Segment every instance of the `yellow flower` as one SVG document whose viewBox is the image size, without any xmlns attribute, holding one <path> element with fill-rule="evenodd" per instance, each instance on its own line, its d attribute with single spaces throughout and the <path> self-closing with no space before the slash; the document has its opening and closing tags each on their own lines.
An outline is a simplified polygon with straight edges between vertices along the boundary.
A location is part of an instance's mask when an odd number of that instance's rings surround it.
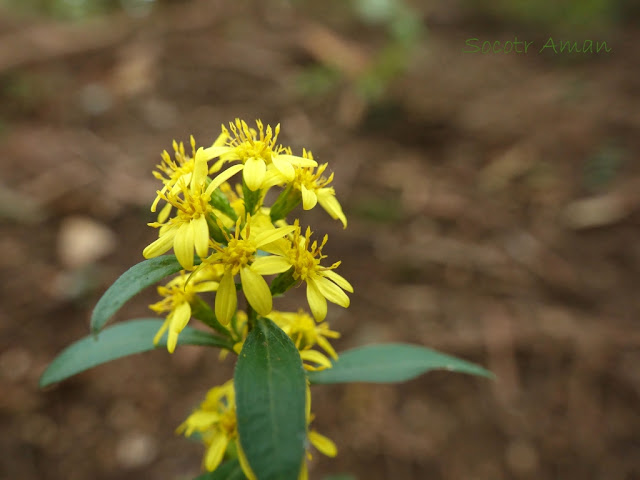
<svg viewBox="0 0 640 480">
<path fill-rule="evenodd" d="M 326 187 L 333 179 L 333 173 L 327 178 L 321 176 L 329 164 L 326 163 L 319 166 L 314 173 L 314 168 L 296 168 L 296 176 L 293 183 L 295 189 L 300 190 L 302 196 L 303 210 L 310 210 L 318 203 L 334 219 L 339 219 L 343 224 L 344 229 L 347 225 L 347 219 L 343 212 L 342 208 L 335 195 L 335 191 L 333 187 Z M 311 151 L 307 155 L 312 158 Z"/>
<path fill-rule="evenodd" d="M 297 219 L 294 224 L 295 229 L 290 242 L 279 242 L 263 249 L 275 255 L 258 258 L 253 265 L 253 270 L 257 273 L 263 275 L 282 273 L 293 267 L 292 273 L 294 280 L 307 283 L 307 299 L 314 318 L 319 322 L 325 319 L 327 312 L 327 300 L 346 308 L 350 305 L 349 298 L 343 290 L 353 293 L 353 288 L 347 280 L 333 271 L 342 262 L 337 262 L 327 268 L 320 265 L 320 260 L 327 257 L 322 254 L 322 250 L 329 236 L 324 237 L 322 244 L 318 246 L 317 241 L 311 242 L 310 237 L 312 232 L 308 226 L 305 236 L 301 237 L 301 231 Z"/>
<path fill-rule="evenodd" d="M 218 289 L 219 272 L 211 268 L 202 269 L 190 276 L 184 271 L 164 286 L 158 287 L 157 291 L 164 299 L 148 307 L 158 314 L 169 312 L 164 323 L 154 338 L 154 344 L 158 343 L 168 329 L 167 349 L 171 354 L 175 350 L 179 334 L 189 322 L 192 312 L 191 303 L 199 292 L 214 291 Z"/>
<path fill-rule="evenodd" d="M 251 129 L 244 120 L 236 119 L 234 123 L 229 123 L 229 131 L 223 124 L 221 138 L 226 138 L 226 146 L 215 145 L 205 150 L 205 154 L 210 158 L 221 157 L 221 161 L 241 161 L 244 169 L 243 176 L 245 183 L 252 192 L 261 188 L 265 179 L 268 167 L 275 168 L 287 181 L 292 181 L 295 175 L 294 166 L 312 167 L 318 164 L 313 160 L 292 155 L 288 148 L 276 144 L 280 128 L 279 124 L 273 129 L 267 124 L 266 131 L 260 119 L 256 121 L 258 130 Z M 212 169 L 219 168 L 220 162 L 217 162 Z"/>
<path fill-rule="evenodd" d="M 336 197 L 334 187 L 327 187 L 333 180 L 334 174 L 332 173 L 327 177 L 322 176 L 329 164 L 325 163 L 316 168 L 312 167 L 294 167 L 295 174 L 293 180 L 288 182 L 284 177 L 275 172 L 265 181 L 265 186 L 269 187 L 274 185 L 289 183 L 295 192 L 298 192 L 301 197 L 304 210 L 310 210 L 318 204 L 334 219 L 339 219 L 342 223 L 345 229 L 347 225 L 347 220 L 341 206 Z M 313 160 L 313 154 L 309 151 L 303 150 L 303 158 Z"/>
<path fill-rule="evenodd" d="M 245 209 L 244 200 L 242 196 L 242 189 L 240 185 L 236 183 L 236 190 L 235 192 L 229 183 L 225 182 L 220 187 L 220 191 L 224 194 L 228 201 L 230 206 L 234 211 L 239 218 L 245 215 Z"/>
<path fill-rule="evenodd" d="M 331 362 L 327 356 L 320 352 L 311 348 L 316 345 L 320 346 L 332 359 L 337 360 L 338 356 L 329 342 L 326 338 L 340 338 L 339 332 L 330 330 L 327 322 L 316 324 L 313 318 L 301 309 L 297 313 L 293 312 L 286 312 L 272 311 L 267 317 L 274 321 L 292 340 L 300 352 L 301 358 L 305 361 L 314 363 L 320 366 L 316 367 L 307 364 L 303 364 L 306 370 L 319 370 L 331 367 Z"/>
<path fill-rule="evenodd" d="M 237 295 L 234 278 L 239 272 L 244 294 L 251 307 L 260 315 L 267 315 L 272 310 L 272 297 L 269 287 L 261 274 L 254 270 L 255 255 L 258 249 L 279 239 L 293 231 L 295 227 L 291 226 L 275 228 L 270 224 L 268 228 L 256 229 L 257 223 L 252 221 L 249 215 L 245 227 L 241 229 L 241 218 L 237 220 L 234 236 L 230 236 L 224 231 L 227 241 L 227 245 L 220 245 L 212 242 L 213 248 L 218 251 L 204 261 L 208 264 L 222 264 L 225 270 L 215 299 L 215 313 L 218 320 L 224 325 L 228 324 L 237 308 Z"/>
<path fill-rule="evenodd" d="M 337 448 L 333 441 L 332 441 L 327 437 L 318 433 L 315 429 L 308 430 L 308 440 L 316 449 L 325 455 L 334 458 L 337 454 Z M 306 393 L 306 404 L 305 402 L 307 427 L 313 422 L 314 416 L 311 412 L 311 394 L 309 385 L 307 380 Z M 303 461 L 301 471 L 297 480 L 308 480 L 308 469 L 306 461 Z M 307 449 L 307 459 L 310 460 L 312 459 L 311 453 Z"/>
<path fill-rule="evenodd" d="M 184 145 L 181 141 L 179 145 L 174 139 L 172 146 L 174 151 L 175 162 L 166 150 L 161 153 L 162 162 L 156 166 L 159 171 L 153 171 L 153 176 L 158 179 L 164 184 L 163 188 L 159 191 L 151 207 L 152 212 L 156 211 L 158 203 L 163 197 L 161 194 L 168 192 L 178 193 L 180 188 L 178 184 L 181 180 L 188 185 L 191 183 L 192 176 L 194 169 L 196 156 L 200 159 L 204 157 L 203 153 L 204 149 L 199 149 L 199 155 L 196 154 L 195 139 L 191 135 L 190 140 L 192 151 L 192 156 L 186 155 Z M 167 202 L 158 215 L 158 222 L 164 222 L 168 217 L 173 206 Z M 224 143 L 225 138 L 219 137 L 212 146 L 218 146 Z"/>
<path fill-rule="evenodd" d="M 213 214 L 214 210 L 209 202 L 215 189 L 240 170 L 241 166 L 233 166 L 224 171 L 206 185 L 206 157 L 200 148 L 196 154 L 196 158 L 189 188 L 183 178 L 177 183 L 177 188 L 167 192 L 158 191 L 158 195 L 165 200 L 177 210 L 177 215 L 171 218 L 165 223 L 155 222 L 148 225 L 159 229 L 159 238 L 144 249 L 143 254 L 144 258 L 152 258 L 165 253 L 172 247 L 179 262 L 185 270 L 193 268 L 194 262 L 194 249 L 200 258 L 207 257 L 209 250 L 209 230 L 206 217 Z"/>
<path fill-rule="evenodd" d="M 219 466 L 230 443 L 235 441 L 237 449 L 238 459 L 244 474 L 250 480 L 257 480 L 246 458 L 238 437 L 234 386 L 232 379 L 224 384 L 211 389 L 202 403 L 177 429 L 176 433 L 183 434 L 188 437 L 195 433 L 199 433 L 206 448 L 203 463 L 206 470 L 213 471 Z M 322 453 L 333 458 L 337 453 L 337 448 L 331 440 L 311 429 L 308 433 L 308 441 Z M 313 420 L 313 416 L 310 411 L 310 391 L 307 384 L 305 412 L 308 426 Z M 306 462 L 303 462 L 298 480 L 308 480 L 308 473 Z M 307 459 L 312 457 L 307 451 Z"/>
<path fill-rule="evenodd" d="M 239 355 L 248 334 L 248 317 L 245 311 L 238 310 L 235 317 L 231 321 L 229 331 L 233 345 L 232 346 L 232 350 L 238 355 Z M 227 356 L 230 350 L 221 349 L 219 358 L 222 360 Z"/>
<path fill-rule="evenodd" d="M 155 213 L 158 203 L 162 198 L 161 193 L 164 194 L 168 191 L 172 191 L 179 181 L 183 179 L 186 184 L 190 183 L 194 165 L 195 149 L 195 138 L 191 136 L 190 141 L 194 157 L 190 157 L 186 155 L 183 142 L 179 144 L 174 140 L 172 145 L 174 152 L 175 161 L 171 159 L 169 153 L 165 150 L 161 153 L 162 162 L 156 166 L 158 170 L 153 172 L 153 176 L 161 181 L 164 185 L 156 197 L 151 207 L 151 211 Z M 158 222 L 163 222 L 167 219 L 171 209 L 171 205 L 167 203 L 158 216 Z"/>
<path fill-rule="evenodd" d="M 199 433 L 206 447 L 203 463 L 206 470 L 213 471 L 219 466 L 230 442 L 237 440 L 237 429 L 235 399 L 233 379 L 222 385 L 211 389 L 198 409 L 191 414 L 177 429 L 176 433 L 184 433 L 188 438 L 195 432 Z"/>
</svg>

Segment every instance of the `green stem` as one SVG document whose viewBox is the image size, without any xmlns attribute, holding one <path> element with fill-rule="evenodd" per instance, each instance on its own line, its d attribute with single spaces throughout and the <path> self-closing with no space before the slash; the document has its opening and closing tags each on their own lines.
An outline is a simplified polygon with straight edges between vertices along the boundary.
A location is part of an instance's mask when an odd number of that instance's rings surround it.
<svg viewBox="0 0 640 480">
<path fill-rule="evenodd" d="M 228 338 L 232 338 L 229 330 L 222 325 L 217 319 L 214 312 L 208 304 L 199 297 L 196 296 L 192 302 L 192 313 L 193 317 L 201 321 L 216 331 Z"/>
<path fill-rule="evenodd" d="M 257 313 L 251 306 L 247 301 L 247 305 L 248 327 L 248 332 L 251 332 L 255 326 L 257 321 Z"/>
<path fill-rule="evenodd" d="M 253 191 L 249 190 L 243 178 L 242 187 L 246 214 L 253 215 L 257 210 L 260 203 L 262 192 L 260 189 Z"/>
<path fill-rule="evenodd" d="M 226 245 L 227 243 L 227 239 L 213 217 L 213 215 L 207 215 L 206 218 L 210 236 L 217 242 L 221 244 Z"/>
<path fill-rule="evenodd" d="M 273 280 L 271 284 L 270 289 L 272 296 L 278 296 L 283 294 L 296 283 L 293 273 L 294 270 L 293 267 L 285 272 L 281 273 Z"/>
<path fill-rule="evenodd" d="M 270 216 L 273 223 L 286 217 L 301 201 L 302 197 L 299 191 L 294 189 L 292 185 L 288 185 L 281 193 L 272 206 L 270 210 Z"/>
</svg>

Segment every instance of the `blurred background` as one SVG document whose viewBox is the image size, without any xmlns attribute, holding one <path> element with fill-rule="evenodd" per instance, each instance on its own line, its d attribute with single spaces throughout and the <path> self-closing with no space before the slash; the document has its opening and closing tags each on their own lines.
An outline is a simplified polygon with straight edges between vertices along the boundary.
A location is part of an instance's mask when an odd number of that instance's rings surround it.
<svg viewBox="0 0 640 480">
<path fill-rule="evenodd" d="M 480 363 L 497 374 L 496 382 L 437 371 L 403 384 L 314 387 L 315 428 L 338 443 L 337 459 L 314 455 L 311 479 L 487 479 L 640 480 L 640 331 L 638 327 L 640 274 L 640 53 L 639 8 L 631 0 L 497 1 L 488 6 L 476 0 L 444 1 L 359 0 L 226 2 L 209 0 L 0 0 L 0 268 L 3 276 L 0 303 L 0 479 L 191 479 L 200 472 L 202 446 L 175 436 L 174 431 L 209 388 L 232 377 L 233 359 L 219 364 L 216 351 L 182 347 L 172 356 L 161 350 L 99 367 L 41 392 L 36 379 L 55 355 L 71 342 L 88 334 L 88 317 L 97 299 L 123 271 L 142 260 L 141 250 L 156 237 L 149 208 L 157 185 L 150 172 L 173 140 L 211 144 L 223 124 L 237 117 L 282 124 L 281 141 L 299 151 L 303 145 L 334 170 L 336 191 L 350 222 L 347 231 L 319 209 L 304 214 L 302 221 L 329 235 L 328 261 L 343 260 L 340 271 L 355 287 L 350 309 L 330 309 L 330 325 L 343 333 L 337 350 L 374 342 L 403 341 L 425 345 Z M 466 39 L 512 41 L 534 41 L 528 54 L 464 53 Z M 610 53 L 537 53 L 550 36 L 556 41 L 606 41 Z M 147 306 L 158 298 L 150 288 L 128 303 L 115 320 L 151 316 Z M 277 307 L 297 309 L 296 298 Z"/>
</svg>

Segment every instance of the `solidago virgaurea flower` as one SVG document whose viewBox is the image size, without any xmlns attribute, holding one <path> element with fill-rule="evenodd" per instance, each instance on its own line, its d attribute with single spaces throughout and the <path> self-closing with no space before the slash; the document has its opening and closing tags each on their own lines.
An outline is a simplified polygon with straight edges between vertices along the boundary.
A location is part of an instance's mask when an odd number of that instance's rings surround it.
<svg viewBox="0 0 640 480">
<path fill-rule="evenodd" d="M 340 204 L 336 198 L 334 188 L 326 186 L 333 181 L 333 172 L 326 179 L 323 174 L 329 164 L 325 163 L 316 168 L 296 168 L 295 177 L 292 183 L 295 189 L 300 190 L 302 196 L 303 210 L 311 210 L 318 203 L 334 219 L 339 219 L 342 223 L 345 229 L 347 225 L 347 221 Z M 303 151 L 303 157 L 313 159 L 311 152 Z"/>
<path fill-rule="evenodd" d="M 274 321 L 292 340 L 299 351 L 303 361 L 315 363 L 320 366 L 315 367 L 306 363 L 302 365 L 308 370 L 319 370 L 332 367 L 331 362 L 327 356 L 320 352 L 311 348 L 317 345 L 322 348 L 332 359 L 337 360 L 338 356 L 334 349 L 326 338 L 340 338 L 339 332 L 330 330 L 327 321 L 317 324 L 313 318 L 301 309 L 297 312 L 286 312 L 272 311 L 267 317 Z"/>
<path fill-rule="evenodd" d="M 209 229 L 206 216 L 213 214 L 214 210 L 209 202 L 215 189 L 240 170 L 241 166 L 235 165 L 225 170 L 216 177 L 207 185 L 205 180 L 207 171 L 206 158 L 202 148 L 197 151 L 189 186 L 183 179 L 178 180 L 177 188 L 163 193 L 159 190 L 158 195 L 165 200 L 177 210 L 176 216 L 169 219 L 165 223 L 155 222 L 148 225 L 159 229 L 159 238 L 144 249 L 143 254 L 145 258 L 152 258 L 165 253 L 172 247 L 179 262 L 185 270 L 193 268 L 194 262 L 194 249 L 200 258 L 207 257 L 209 250 Z"/>
<path fill-rule="evenodd" d="M 157 288 L 158 292 L 164 299 L 148 307 L 156 313 L 168 313 L 165 321 L 154 338 L 154 344 L 158 343 L 164 333 L 168 330 L 167 349 L 170 353 L 174 352 L 180 332 L 185 328 L 191 317 L 192 312 L 191 303 L 198 293 L 217 290 L 220 272 L 213 268 L 204 268 L 191 275 L 184 271 L 165 285 Z"/>
<path fill-rule="evenodd" d="M 315 429 L 312 429 L 307 432 L 309 442 L 320 452 L 329 457 L 335 457 L 337 454 L 337 448 L 333 441 L 327 437 L 318 433 Z M 306 392 L 306 403 L 305 401 L 307 428 L 313 422 L 314 416 L 311 412 L 311 394 L 309 385 L 307 381 Z M 308 480 L 308 469 L 306 461 L 303 461 L 301 471 L 298 480 Z M 307 449 L 307 459 L 311 460 L 312 458 L 311 454 Z"/>
<path fill-rule="evenodd" d="M 191 135 L 190 140 L 192 151 L 192 156 L 188 156 L 185 151 L 184 145 L 181 141 L 179 144 L 174 140 L 172 144 L 175 160 L 172 160 L 168 152 L 164 150 L 161 155 L 161 163 L 156 165 L 157 171 L 152 172 L 153 176 L 159 180 L 164 184 L 163 188 L 159 191 L 151 207 L 151 211 L 155 213 L 159 201 L 164 197 L 160 196 L 168 191 L 178 192 L 178 181 L 183 180 L 188 186 L 191 182 L 191 177 L 194 169 L 196 154 L 195 139 Z M 167 203 L 162 209 L 158 215 L 158 222 L 165 222 L 169 215 L 171 210 L 171 204 Z M 213 145 L 216 146 L 224 142 L 224 138 L 219 137 Z M 202 151 L 199 156 L 202 157 Z"/>
<path fill-rule="evenodd" d="M 206 470 L 213 471 L 218 467 L 222 460 L 229 444 L 237 439 L 237 430 L 235 396 L 233 380 L 229 380 L 224 384 L 211 389 L 198 409 L 189 416 L 184 423 L 179 426 L 176 432 L 181 433 L 188 437 L 198 431 L 206 448 L 203 463 Z"/>
<path fill-rule="evenodd" d="M 195 152 L 195 138 L 191 136 L 190 141 L 194 157 L 189 157 L 185 152 L 184 144 L 181 141 L 179 145 L 174 139 L 172 146 L 174 151 L 175 161 L 171 159 L 169 153 L 165 150 L 161 153 L 162 162 L 156 166 L 158 170 L 152 172 L 153 176 L 159 180 L 164 184 L 163 188 L 159 191 L 151 207 L 151 211 L 155 213 L 158 203 L 162 198 L 161 194 L 165 194 L 168 191 L 172 191 L 181 178 L 188 184 L 191 180 L 191 175 L 193 171 Z M 171 210 L 171 204 L 167 203 L 158 215 L 158 222 L 164 222 L 168 217 Z"/>
<path fill-rule="evenodd" d="M 238 310 L 235 317 L 233 318 L 229 329 L 233 343 L 232 351 L 239 355 L 241 351 L 248 334 L 248 317 L 245 311 Z M 221 361 L 229 351 L 221 351 Z"/>
<path fill-rule="evenodd" d="M 220 191 L 224 194 L 228 201 L 230 206 L 234 211 L 238 217 L 245 216 L 245 209 L 244 200 L 242 197 L 242 190 L 240 185 L 236 184 L 236 191 L 233 190 L 229 183 L 225 182 L 220 187 Z"/>
<path fill-rule="evenodd" d="M 325 163 L 315 167 L 294 167 L 294 179 L 289 181 L 277 172 L 271 174 L 266 182 L 266 186 L 288 184 L 282 195 L 301 195 L 295 200 L 299 202 L 301 197 L 303 210 L 310 210 L 318 204 L 334 219 L 339 219 L 342 223 L 345 229 L 347 225 L 347 220 L 341 206 L 336 197 L 334 188 L 328 186 L 333 180 L 334 175 L 332 172 L 327 178 L 323 175 L 329 163 Z M 303 158 L 313 160 L 313 154 L 309 151 L 303 150 Z"/>
<path fill-rule="evenodd" d="M 273 129 L 269 125 L 265 128 L 260 120 L 256 121 L 258 130 L 251 129 L 244 120 L 236 119 L 234 123 L 229 123 L 229 130 L 223 125 L 221 138 L 226 139 L 226 146 L 215 145 L 205 150 L 206 155 L 212 158 L 219 157 L 225 161 L 241 161 L 243 165 L 243 178 L 247 186 L 252 192 L 262 188 L 268 168 L 274 168 L 289 181 L 292 181 L 295 175 L 293 166 L 310 167 L 317 165 L 315 160 L 292 155 L 288 148 L 276 144 L 280 128 L 279 124 Z"/>
<path fill-rule="evenodd" d="M 217 252 L 207 258 L 203 264 L 220 264 L 224 266 L 224 274 L 221 280 L 215 299 L 215 313 L 219 322 L 224 325 L 228 324 L 237 308 L 237 295 L 234 278 L 239 272 L 244 294 L 251 307 L 260 315 L 265 315 L 272 311 L 272 297 L 269 287 L 261 274 L 254 269 L 255 255 L 258 249 L 279 239 L 292 232 L 296 227 L 290 226 L 275 228 L 269 223 L 269 228 L 258 229 L 256 222 L 252 223 L 250 215 L 248 215 L 246 225 L 241 229 L 241 218 L 237 220 L 235 231 L 233 237 L 224 232 L 227 240 L 227 245 L 220 245 L 214 242 L 210 243 Z"/>
<path fill-rule="evenodd" d="M 278 242 L 273 248 L 265 249 L 274 255 L 258 258 L 253 265 L 253 270 L 257 273 L 264 275 L 282 273 L 293 267 L 292 273 L 294 280 L 307 283 L 307 299 L 314 318 L 318 321 L 323 321 L 327 313 L 327 300 L 346 308 L 350 305 L 349 298 L 343 290 L 353 293 L 353 288 L 349 282 L 333 270 L 339 266 L 341 262 L 337 262 L 328 267 L 320 266 L 320 261 L 327 256 L 321 254 L 328 237 L 326 234 L 319 247 L 316 240 L 312 243 L 310 238 L 312 233 L 308 226 L 304 238 L 297 220 L 295 220 L 292 238 L 289 242 Z"/>
<path fill-rule="evenodd" d="M 195 433 L 199 434 L 206 447 L 203 463 L 206 470 L 213 471 L 219 466 L 230 444 L 235 443 L 239 462 L 245 476 L 250 480 L 256 480 L 256 477 L 250 467 L 238 438 L 235 397 L 233 379 L 224 384 L 210 389 L 205 399 L 195 411 L 177 428 L 176 433 L 183 434 L 188 437 Z M 308 433 L 308 442 L 325 455 L 332 457 L 337 454 L 337 449 L 333 441 L 311 429 Z M 307 385 L 305 412 L 308 425 L 314 420 L 310 410 L 310 391 Z M 303 462 L 298 480 L 308 480 L 308 473 L 306 462 Z M 307 458 L 311 457 L 307 450 Z"/>
</svg>

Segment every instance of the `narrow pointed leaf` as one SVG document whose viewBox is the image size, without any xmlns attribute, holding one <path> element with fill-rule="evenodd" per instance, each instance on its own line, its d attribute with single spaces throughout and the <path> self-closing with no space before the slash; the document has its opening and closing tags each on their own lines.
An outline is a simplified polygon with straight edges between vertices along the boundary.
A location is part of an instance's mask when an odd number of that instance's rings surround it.
<svg viewBox="0 0 640 480">
<path fill-rule="evenodd" d="M 153 343 L 154 336 L 163 324 L 164 320 L 152 319 L 138 319 L 120 323 L 106 329 L 98 334 L 85 337 L 73 343 L 60 353 L 45 370 L 40 379 L 40 387 L 44 387 L 106 362 L 134 354 L 152 350 L 156 348 L 166 348 L 166 332 L 156 347 Z M 187 326 L 181 333 L 178 340 L 178 345 L 197 345 L 219 347 L 230 347 L 225 340 L 205 332 Z"/>
<path fill-rule="evenodd" d="M 102 329 L 109 319 L 130 299 L 145 288 L 154 284 L 168 276 L 183 269 L 174 255 L 164 255 L 140 262 L 122 274 L 109 288 L 100 299 L 94 308 L 91 319 L 91 332 L 96 332 Z"/>
<path fill-rule="evenodd" d="M 306 382 L 301 360 L 296 347 L 285 333 L 269 319 L 259 319 L 244 344 L 238 360 L 234 376 L 238 429 L 241 444 L 251 468 L 260 480 L 296 480 L 300 472 L 306 436 L 305 402 Z"/>
<path fill-rule="evenodd" d="M 215 471 L 205 473 L 195 478 L 194 480 L 247 480 L 238 461 L 239 460 L 235 459 L 224 463 L 218 467 Z"/>
<path fill-rule="evenodd" d="M 308 373 L 309 380 L 315 384 L 324 384 L 354 382 L 389 383 L 400 382 L 412 379 L 431 370 L 444 370 L 488 377 L 492 377 L 492 373 L 477 365 L 436 351 L 422 346 L 407 344 L 376 344 L 352 349 L 339 354 L 339 359 L 333 362 L 333 367 L 330 369 Z"/>
</svg>

